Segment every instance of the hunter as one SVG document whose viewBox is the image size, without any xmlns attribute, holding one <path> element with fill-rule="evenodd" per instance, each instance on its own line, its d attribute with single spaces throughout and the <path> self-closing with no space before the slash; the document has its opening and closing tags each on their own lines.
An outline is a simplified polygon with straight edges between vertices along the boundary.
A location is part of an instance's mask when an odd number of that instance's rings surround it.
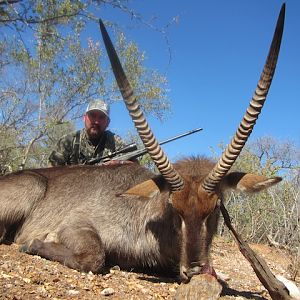
<svg viewBox="0 0 300 300">
<path fill-rule="evenodd" d="M 82 129 L 72 133 L 63 136 L 58 142 L 55 150 L 50 154 L 49 159 L 50 165 L 54 166 L 63 165 L 68 165 L 85 164 L 90 160 L 96 158 L 100 158 L 108 155 L 123 148 L 126 145 L 120 137 L 107 129 L 110 122 L 109 107 L 104 101 L 98 99 L 90 102 L 83 117 L 85 127 Z M 112 160 L 104 164 L 117 164 L 122 163 L 122 161 Z"/>
</svg>

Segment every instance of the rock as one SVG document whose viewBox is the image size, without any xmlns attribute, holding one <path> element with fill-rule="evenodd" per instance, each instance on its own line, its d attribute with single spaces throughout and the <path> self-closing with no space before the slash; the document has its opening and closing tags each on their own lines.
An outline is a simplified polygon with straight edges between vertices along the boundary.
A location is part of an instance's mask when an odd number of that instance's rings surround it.
<svg viewBox="0 0 300 300">
<path fill-rule="evenodd" d="M 230 280 L 230 276 L 228 276 L 228 275 L 221 272 L 217 272 L 217 278 L 221 280 L 222 281 L 226 282 Z"/>
<path fill-rule="evenodd" d="M 23 281 L 27 283 L 31 283 L 31 279 L 27 278 L 23 278 Z"/>
<path fill-rule="evenodd" d="M 218 299 L 221 293 L 222 289 L 221 285 L 214 276 L 207 274 L 202 274 L 193 276 L 189 283 L 185 284 L 182 283 L 178 288 L 174 300 L 193 300 L 195 299 L 200 300 L 213 300 Z"/>
<path fill-rule="evenodd" d="M 41 287 L 37 287 L 36 291 L 40 296 L 45 297 L 47 296 L 47 291 L 44 286 L 39 286 Z"/>
<path fill-rule="evenodd" d="M 79 292 L 80 291 L 76 290 L 71 289 L 73 290 L 68 290 L 67 294 L 70 296 L 75 296 L 79 294 Z"/>
<path fill-rule="evenodd" d="M 295 283 L 290 280 L 286 279 L 284 276 L 280 275 L 276 275 L 276 278 L 284 284 L 287 289 L 288 289 L 289 293 L 293 300 L 300 300 L 300 291 L 298 287 L 297 287 Z"/>
<path fill-rule="evenodd" d="M 115 274 L 116 272 L 120 272 L 120 267 L 116 265 L 117 266 L 112 266 L 114 267 L 110 268 L 110 270 L 109 270 L 111 274 Z"/>
<path fill-rule="evenodd" d="M 108 296 L 113 295 L 115 292 L 113 288 L 105 288 L 105 289 L 101 291 L 101 295 Z"/>
</svg>

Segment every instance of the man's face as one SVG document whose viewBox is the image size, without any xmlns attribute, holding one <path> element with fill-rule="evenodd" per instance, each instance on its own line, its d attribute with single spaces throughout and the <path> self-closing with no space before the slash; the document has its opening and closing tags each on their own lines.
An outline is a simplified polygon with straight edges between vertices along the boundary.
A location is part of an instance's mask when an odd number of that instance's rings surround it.
<svg viewBox="0 0 300 300">
<path fill-rule="evenodd" d="M 87 112 L 84 116 L 84 120 L 86 131 L 90 139 L 93 140 L 99 139 L 108 126 L 109 124 L 109 118 L 102 112 L 98 110 L 94 110 Z"/>
</svg>

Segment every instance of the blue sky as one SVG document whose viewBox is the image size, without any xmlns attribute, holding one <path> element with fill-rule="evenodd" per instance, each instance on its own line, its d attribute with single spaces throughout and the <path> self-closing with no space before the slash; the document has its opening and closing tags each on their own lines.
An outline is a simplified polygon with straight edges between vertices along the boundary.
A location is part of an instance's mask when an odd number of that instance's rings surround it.
<svg viewBox="0 0 300 300">
<path fill-rule="evenodd" d="M 171 61 L 169 62 L 168 46 L 160 33 L 132 21 L 128 16 L 109 9 L 103 10 L 100 14 L 104 20 L 115 20 L 125 28 L 128 39 L 134 40 L 147 55 L 146 66 L 157 69 L 167 77 L 172 112 L 163 123 L 153 117 L 148 120 L 152 129 L 159 141 L 198 127 L 205 129 L 201 132 L 164 146 L 164 150 L 172 160 L 182 155 L 201 154 L 211 154 L 211 147 L 216 149 L 220 142 L 229 143 L 246 109 L 254 91 L 267 55 L 278 15 L 283 2 L 278 0 L 262 0 L 240 1 L 236 0 L 218 1 L 187 0 L 183 1 L 167 0 L 154 0 L 150 1 L 132 1 L 133 7 L 142 14 L 145 19 L 155 17 L 155 24 L 159 27 L 167 24 L 175 17 L 177 21 L 168 27 L 168 35 L 171 52 Z M 250 141 L 263 136 L 271 136 L 281 141 L 291 140 L 300 145 L 299 105 L 300 91 L 300 0 L 287 0 L 285 27 L 280 54 L 274 79 L 265 105 L 251 136 Z M 123 103 L 118 103 L 111 106 L 112 118 L 110 129 L 122 135 L 133 127 Z M 111 38 L 114 42 L 114 34 L 110 31 Z M 95 34 L 99 34 L 96 29 Z"/>
</svg>

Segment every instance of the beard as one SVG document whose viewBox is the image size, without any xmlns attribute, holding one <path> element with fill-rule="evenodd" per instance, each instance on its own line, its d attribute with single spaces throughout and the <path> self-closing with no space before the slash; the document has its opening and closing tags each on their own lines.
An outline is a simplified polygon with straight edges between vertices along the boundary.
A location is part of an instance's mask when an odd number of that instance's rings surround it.
<svg viewBox="0 0 300 300">
<path fill-rule="evenodd" d="M 100 139 L 104 131 L 101 127 L 93 125 L 93 126 L 89 127 L 91 128 L 86 129 L 87 134 L 90 140 L 92 141 L 96 141 Z"/>
</svg>

